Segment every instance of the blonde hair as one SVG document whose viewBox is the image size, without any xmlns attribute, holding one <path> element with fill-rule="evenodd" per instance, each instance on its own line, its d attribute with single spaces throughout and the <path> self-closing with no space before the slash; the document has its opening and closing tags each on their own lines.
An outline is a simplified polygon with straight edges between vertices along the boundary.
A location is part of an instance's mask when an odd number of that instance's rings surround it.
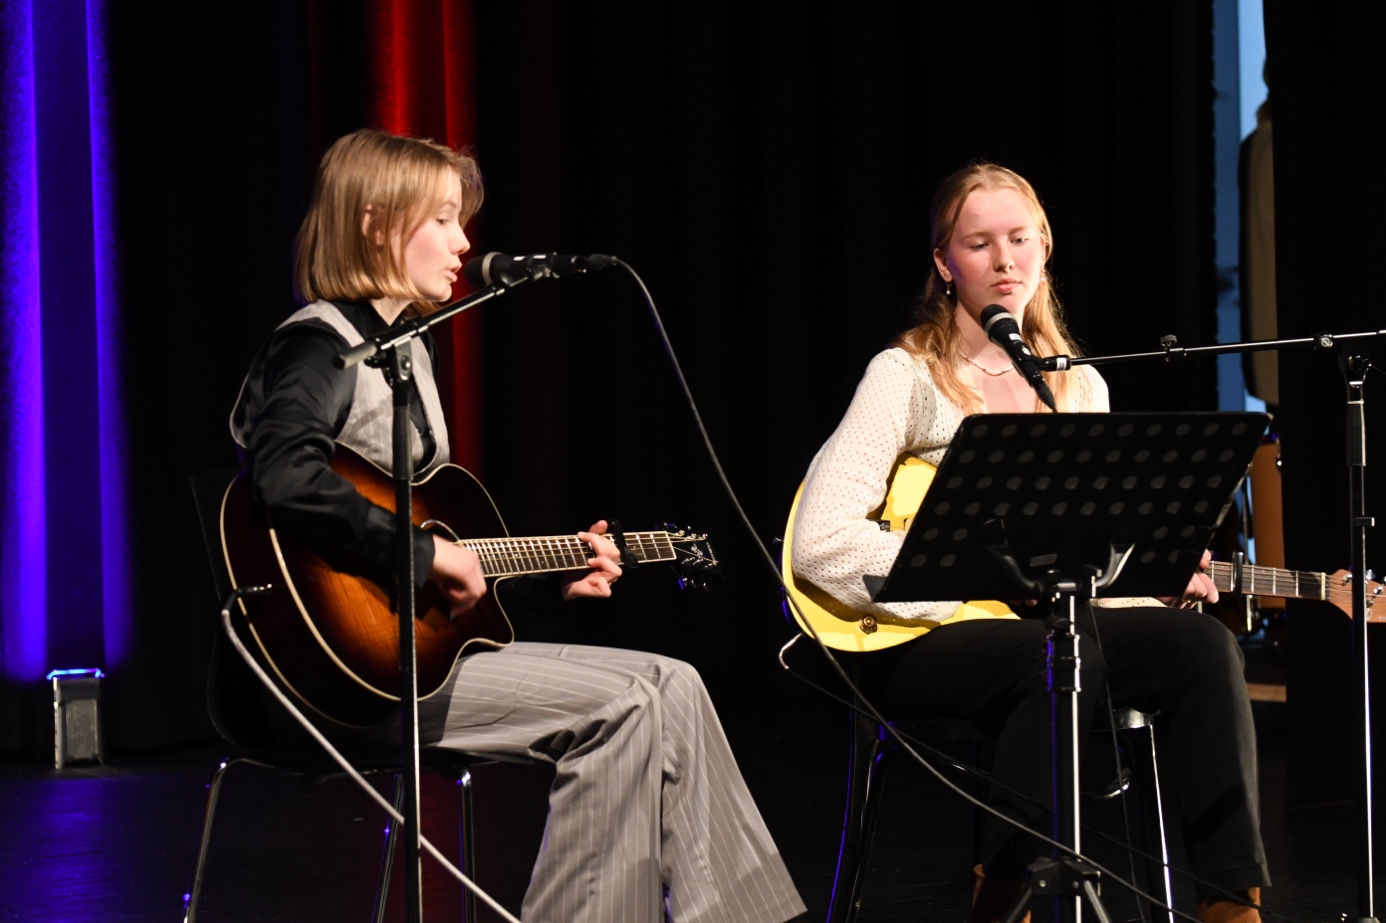
<svg viewBox="0 0 1386 923">
<path fill-rule="evenodd" d="M 428 313 L 438 308 L 415 288 L 403 264 L 401 249 L 380 242 L 409 239 L 437 204 L 434 199 L 440 178 L 451 173 L 461 182 L 462 198 L 459 222 L 464 225 L 480 209 L 484 196 L 479 167 L 472 156 L 429 140 L 403 137 L 366 129 L 339 138 L 323 156 L 307 213 L 297 235 L 294 258 L 295 288 L 304 302 L 332 299 L 356 301 L 389 297 L 411 298 L 410 313 Z"/>
<path fill-rule="evenodd" d="M 1053 252 L 1053 236 L 1046 213 L 1033 187 L 1015 172 L 990 162 L 974 162 L 950 175 L 939 185 L 930 208 L 932 249 L 945 252 L 966 199 L 973 191 L 1014 188 L 1030 205 L 1045 248 L 1045 267 L 1035 294 L 1022 314 L 1022 337 L 1040 355 L 1066 354 L 1075 357 L 1081 354 L 1064 325 L 1061 305 L 1054 291 L 1047 267 Z M 900 335 L 893 344 L 924 360 L 941 391 L 970 414 L 982 411 L 981 397 L 965 384 L 959 372 L 962 338 L 955 322 L 957 303 L 931 257 L 931 271 L 915 310 L 916 326 Z M 1068 409 L 1068 376 L 1044 373 L 1060 409 Z"/>
</svg>

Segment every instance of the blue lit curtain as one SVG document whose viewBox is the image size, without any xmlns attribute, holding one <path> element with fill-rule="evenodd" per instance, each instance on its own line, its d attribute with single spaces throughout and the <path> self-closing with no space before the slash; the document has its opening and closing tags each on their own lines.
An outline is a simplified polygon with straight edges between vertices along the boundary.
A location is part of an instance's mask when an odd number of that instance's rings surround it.
<svg viewBox="0 0 1386 923">
<path fill-rule="evenodd" d="M 0 673 L 6 686 L 40 680 L 50 668 L 92 667 L 117 671 L 130 646 L 131 632 L 124 449 L 112 189 L 104 37 L 104 0 L 0 0 L 0 208 L 4 211 L 0 295 L 3 300 L 3 378 L 0 389 Z"/>
</svg>

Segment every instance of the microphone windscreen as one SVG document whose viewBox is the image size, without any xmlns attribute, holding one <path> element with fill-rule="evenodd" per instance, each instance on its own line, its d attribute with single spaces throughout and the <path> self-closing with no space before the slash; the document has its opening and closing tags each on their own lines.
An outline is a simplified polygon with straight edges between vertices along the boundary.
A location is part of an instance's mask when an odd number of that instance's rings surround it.
<svg viewBox="0 0 1386 923">
<path fill-rule="evenodd" d="M 491 284 L 490 273 L 490 264 L 493 258 L 501 254 L 493 252 L 466 261 L 463 270 L 464 277 L 473 287 L 480 288 Z"/>
<path fill-rule="evenodd" d="M 1018 327 L 1013 316 L 1002 306 L 993 304 L 984 308 L 979 317 L 980 322 L 986 335 L 996 341 L 999 337 L 992 332 L 995 325 L 1008 323 L 1018 332 Z"/>
</svg>

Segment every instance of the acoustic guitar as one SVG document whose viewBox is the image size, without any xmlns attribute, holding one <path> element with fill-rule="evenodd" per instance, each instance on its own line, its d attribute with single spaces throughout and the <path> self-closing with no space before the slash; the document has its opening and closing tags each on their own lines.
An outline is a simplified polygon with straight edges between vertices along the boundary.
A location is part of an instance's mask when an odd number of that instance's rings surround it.
<svg viewBox="0 0 1386 923">
<path fill-rule="evenodd" d="M 370 575 L 336 567 L 280 533 L 254 497 L 248 472 L 243 472 L 228 486 L 221 508 L 221 540 L 233 587 L 271 585 L 270 592 L 241 604 L 247 627 L 268 667 L 287 691 L 322 719 L 346 727 L 369 727 L 395 714 L 399 700 L 399 628 L 390 590 Z M 443 465 L 428 473 L 412 490 L 413 522 L 476 552 L 491 589 L 472 610 L 454 620 L 442 591 L 429 582 L 416 594 L 416 676 L 420 700 L 440 692 L 456 660 L 470 647 L 502 648 L 514 641 L 514 631 L 495 591 L 495 582 L 520 575 L 587 569 L 593 550 L 574 536 L 510 537 L 488 492 L 469 472 L 455 465 Z M 715 570 L 717 561 L 704 535 L 667 530 L 623 533 L 626 550 L 635 562 L 672 562 L 694 580 Z M 370 501 L 393 512 L 396 493 L 392 476 L 351 450 L 338 444 L 330 465 Z"/>
<path fill-rule="evenodd" d="M 977 618 L 1018 617 L 1003 603 L 995 601 L 965 601 L 948 619 L 935 623 L 862 612 L 845 605 L 793 571 L 792 560 L 795 521 L 803 491 L 802 483 L 794 498 L 785 531 L 781 561 L 786 593 L 792 605 L 786 607 L 803 630 L 819 637 L 831 649 L 862 652 L 880 650 L 909 641 L 942 624 Z M 1351 573 L 1342 569 L 1330 574 L 1245 565 L 1241 569 L 1239 586 L 1233 563 L 1213 561 L 1207 573 L 1220 592 L 1327 601 L 1351 617 L 1353 588 Z M 933 465 L 907 454 L 896 463 L 884 504 L 869 516 L 890 531 L 907 531 L 937 470 Z M 1367 610 L 1368 622 L 1386 622 L 1386 607 L 1378 613 L 1372 604 L 1386 589 L 1382 583 L 1368 579 Z"/>
</svg>

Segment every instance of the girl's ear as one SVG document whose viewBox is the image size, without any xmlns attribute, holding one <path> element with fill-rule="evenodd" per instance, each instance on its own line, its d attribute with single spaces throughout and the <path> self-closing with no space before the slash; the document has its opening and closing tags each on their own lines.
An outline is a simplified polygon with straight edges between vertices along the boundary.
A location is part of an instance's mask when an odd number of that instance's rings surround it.
<svg viewBox="0 0 1386 923">
<path fill-rule="evenodd" d="M 939 273 L 945 282 L 952 282 L 951 272 L 948 270 L 946 258 L 944 254 L 938 247 L 933 252 L 933 258 Z"/>
</svg>

